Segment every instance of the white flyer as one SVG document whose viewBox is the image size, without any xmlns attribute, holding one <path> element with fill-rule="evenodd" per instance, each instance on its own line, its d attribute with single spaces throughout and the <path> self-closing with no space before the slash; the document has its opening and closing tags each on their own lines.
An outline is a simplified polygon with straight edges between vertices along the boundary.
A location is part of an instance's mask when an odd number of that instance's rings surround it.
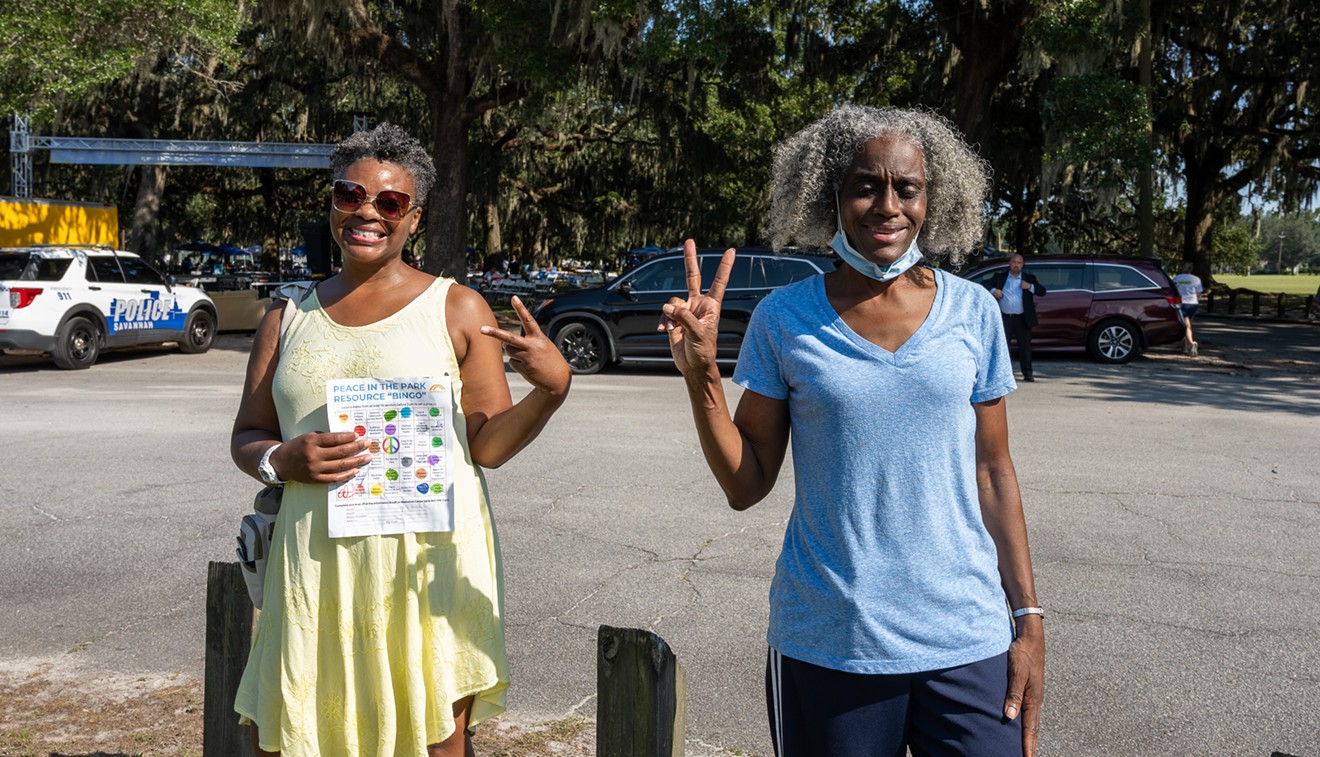
<svg viewBox="0 0 1320 757">
<path fill-rule="evenodd" d="M 452 466 L 452 394 L 448 377 L 335 379 L 327 382 L 326 394 L 330 431 L 352 431 L 368 440 L 372 460 L 351 480 L 328 488 L 329 536 L 333 538 L 386 534 L 453 531 Z"/>
</svg>

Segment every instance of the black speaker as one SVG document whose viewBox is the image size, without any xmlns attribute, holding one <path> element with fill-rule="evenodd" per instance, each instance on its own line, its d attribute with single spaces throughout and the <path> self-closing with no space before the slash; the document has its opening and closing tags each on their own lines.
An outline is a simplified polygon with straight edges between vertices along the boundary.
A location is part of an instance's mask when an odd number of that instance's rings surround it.
<svg viewBox="0 0 1320 757">
<path fill-rule="evenodd" d="M 333 243 L 330 232 L 329 222 L 325 220 L 301 224 L 300 229 L 304 238 L 308 267 L 314 276 L 322 277 L 329 276 L 335 268 L 340 265 L 340 252 L 337 246 Z"/>
</svg>

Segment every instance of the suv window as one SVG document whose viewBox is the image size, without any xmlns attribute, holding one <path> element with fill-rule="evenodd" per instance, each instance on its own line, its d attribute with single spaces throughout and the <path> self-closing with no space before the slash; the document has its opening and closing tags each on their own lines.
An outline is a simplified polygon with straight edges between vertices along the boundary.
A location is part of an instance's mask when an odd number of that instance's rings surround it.
<svg viewBox="0 0 1320 757">
<path fill-rule="evenodd" d="M 1037 277 L 1038 282 L 1044 286 L 1048 292 L 1055 292 L 1085 289 L 1085 268 L 1083 264 L 1052 264 L 1046 263 L 1027 266 L 1026 270 Z"/>
<path fill-rule="evenodd" d="M 0 254 L 0 280 L 38 281 L 43 282 L 57 282 L 61 280 L 73 261 L 69 258 L 45 258 L 27 253 L 14 253 L 12 254 Z"/>
<path fill-rule="evenodd" d="M 166 283 L 161 275 L 143 261 L 135 258 L 119 258 L 120 265 L 128 282 L 135 284 L 158 285 L 162 286 Z"/>
<path fill-rule="evenodd" d="M 753 286 L 752 279 L 753 261 L 759 259 L 748 256 L 736 257 L 725 289 L 745 289 Z M 722 255 L 701 255 L 702 288 L 703 292 L 709 289 L 714 280 L 715 274 L 722 259 Z M 682 287 L 686 289 L 686 281 Z"/>
<path fill-rule="evenodd" d="M 814 276 L 819 272 L 806 261 L 799 260 L 765 257 L 758 257 L 753 270 L 752 281 L 752 286 L 775 288 Z"/>
<path fill-rule="evenodd" d="M 109 283 L 122 283 L 126 281 L 116 259 L 112 257 L 88 256 L 87 280 Z"/>
<path fill-rule="evenodd" d="M 1159 288 L 1153 281 L 1137 270 L 1126 265 L 1106 264 L 1094 264 L 1094 292 L 1140 289 Z"/>
<path fill-rule="evenodd" d="M 684 262 L 682 258 L 670 258 L 653 262 L 638 269 L 637 273 L 628 280 L 635 291 L 641 292 L 664 291 L 678 291 L 686 289 Z"/>
</svg>

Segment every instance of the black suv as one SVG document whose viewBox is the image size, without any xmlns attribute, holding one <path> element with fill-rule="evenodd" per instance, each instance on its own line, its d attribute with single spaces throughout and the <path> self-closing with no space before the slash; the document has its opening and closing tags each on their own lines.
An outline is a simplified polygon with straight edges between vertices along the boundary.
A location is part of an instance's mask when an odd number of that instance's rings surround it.
<svg viewBox="0 0 1320 757">
<path fill-rule="evenodd" d="M 667 335 L 657 331 L 662 306 L 672 297 L 686 298 L 687 290 L 683 254 L 671 252 L 655 257 L 603 287 L 559 293 L 539 304 L 534 314 L 544 332 L 555 342 L 575 374 L 592 374 L 615 362 L 671 362 Z M 750 315 L 760 300 L 776 288 L 834 269 L 834 256 L 800 251 L 775 252 L 766 248 L 738 248 L 722 307 L 717 357 L 723 361 L 736 361 Z M 725 248 L 699 248 L 703 292 L 709 287 Z"/>
</svg>

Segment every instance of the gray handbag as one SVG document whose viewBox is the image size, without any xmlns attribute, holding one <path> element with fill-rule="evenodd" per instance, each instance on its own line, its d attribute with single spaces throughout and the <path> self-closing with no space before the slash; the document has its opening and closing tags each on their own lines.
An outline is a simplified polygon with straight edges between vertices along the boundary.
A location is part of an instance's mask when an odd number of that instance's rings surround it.
<svg viewBox="0 0 1320 757">
<path fill-rule="evenodd" d="M 236 553 L 253 606 L 261 610 L 263 603 L 263 590 L 267 564 L 271 547 L 274 525 L 282 502 L 283 486 L 266 486 L 258 492 L 253 503 L 254 512 L 243 517 L 241 521 Z"/>
</svg>

